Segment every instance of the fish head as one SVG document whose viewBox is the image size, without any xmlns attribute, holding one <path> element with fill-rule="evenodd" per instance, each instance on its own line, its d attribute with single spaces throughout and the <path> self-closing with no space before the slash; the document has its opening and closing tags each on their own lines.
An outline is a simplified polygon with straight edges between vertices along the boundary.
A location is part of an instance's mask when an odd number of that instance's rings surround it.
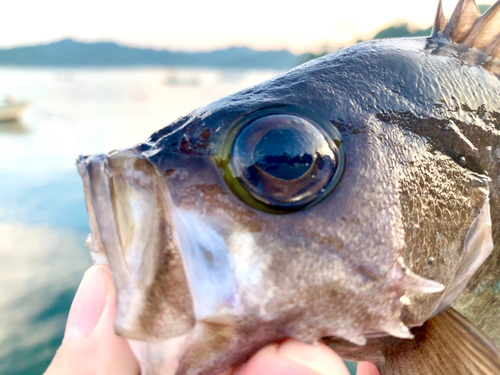
<svg viewBox="0 0 500 375">
<path fill-rule="evenodd" d="M 430 127 L 444 125 L 432 116 L 410 117 L 419 102 L 423 111 L 427 102 L 409 100 L 421 96 L 422 87 L 418 83 L 427 67 L 420 59 L 427 41 L 419 39 L 396 42 L 373 42 L 313 61 L 261 84 L 239 92 L 193 112 L 152 135 L 149 140 L 129 149 L 79 158 L 78 167 L 83 178 L 92 234 L 91 248 L 97 259 L 104 256 L 109 261 L 117 291 L 116 332 L 128 338 L 156 343 L 182 336 L 188 341 L 182 358 L 201 358 L 201 350 L 224 351 L 225 358 L 235 358 L 235 352 L 242 353 L 238 361 L 265 344 L 290 336 L 309 343 L 331 335 L 362 345 L 370 335 L 385 334 L 407 338 L 413 337 L 407 327 L 421 324 L 440 309 L 449 289 L 461 289 L 455 280 L 465 254 L 485 245 L 488 237 L 488 178 L 462 166 L 447 152 L 449 133 L 444 132 L 438 141 L 407 126 L 410 119 Z M 413 89 L 402 96 L 397 90 L 401 81 Z M 483 242 L 470 240 L 476 234 Z M 242 347 L 242 339 L 247 343 L 247 353 Z"/>
</svg>

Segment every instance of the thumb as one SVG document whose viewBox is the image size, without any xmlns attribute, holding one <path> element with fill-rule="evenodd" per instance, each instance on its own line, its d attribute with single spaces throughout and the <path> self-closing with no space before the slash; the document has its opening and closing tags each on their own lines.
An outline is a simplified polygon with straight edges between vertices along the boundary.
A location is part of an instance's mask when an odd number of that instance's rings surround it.
<svg viewBox="0 0 500 375">
<path fill-rule="evenodd" d="M 232 373 L 235 375 L 265 375 L 269 374 L 278 375 L 349 375 L 349 372 L 340 357 L 334 352 L 322 343 L 318 343 L 314 346 L 305 344 L 293 339 L 288 339 L 279 344 L 272 344 L 262 349 L 254 356 L 241 368 Z M 231 372 L 220 374 L 221 375 L 229 375 Z"/>
<path fill-rule="evenodd" d="M 115 291 L 108 265 L 97 265 L 90 268 L 85 274 L 74 299 L 69 314 L 63 341 L 45 375 L 64 375 L 68 374 L 75 375 L 91 374 L 98 375 L 139 375 L 139 366 L 126 340 L 115 334 L 113 324 L 115 313 Z"/>
</svg>

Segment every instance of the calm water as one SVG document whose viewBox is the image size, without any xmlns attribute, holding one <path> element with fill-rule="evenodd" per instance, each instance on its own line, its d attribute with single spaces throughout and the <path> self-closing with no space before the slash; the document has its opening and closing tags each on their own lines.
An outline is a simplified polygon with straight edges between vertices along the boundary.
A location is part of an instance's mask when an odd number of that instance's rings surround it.
<svg viewBox="0 0 500 375">
<path fill-rule="evenodd" d="M 77 155 L 101 152 L 132 145 L 147 138 L 151 133 L 191 110 L 245 87 L 258 83 L 275 75 L 277 71 L 231 71 L 184 69 L 57 70 L 49 69 L 0 69 L 0 96 L 8 94 L 31 101 L 32 105 L 19 122 L 0 123 L 0 374 L 41 374 L 47 367 L 61 341 L 70 304 L 83 273 L 92 263 L 83 242 L 89 232 L 82 188 L 74 164 Z"/>
</svg>

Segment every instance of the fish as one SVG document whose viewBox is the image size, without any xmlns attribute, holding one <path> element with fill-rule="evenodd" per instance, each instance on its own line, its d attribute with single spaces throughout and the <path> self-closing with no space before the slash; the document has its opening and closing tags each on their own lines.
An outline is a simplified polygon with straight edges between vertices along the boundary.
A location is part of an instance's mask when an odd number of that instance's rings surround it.
<svg viewBox="0 0 500 375">
<path fill-rule="evenodd" d="M 109 263 L 117 293 L 116 333 L 128 339 L 144 374 L 211 375 L 242 364 L 263 346 L 290 337 L 312 345 L 321 340 L 347 360 L 374 362 L 382 375 L 500 374 L 500 149 L 500 0 L 481 16 L 474 0 L 460 0 L 450 19 L 446 20 L 440 0 L 431 37 L 367 41 L 308 62 L 255 86 L 225 97 L 179 118 L 133 147 L 78 158 L 77 165 L 83 184 L 91 232 L 87 244 L 95 263 Z"/>
</svg>

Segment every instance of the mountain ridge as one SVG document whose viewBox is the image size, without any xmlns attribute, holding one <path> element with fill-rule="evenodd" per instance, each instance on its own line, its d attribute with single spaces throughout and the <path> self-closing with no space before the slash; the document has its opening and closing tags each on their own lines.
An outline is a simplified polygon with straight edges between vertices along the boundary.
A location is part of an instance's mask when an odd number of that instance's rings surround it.
<svg viewBox="0 0 500 375">
<path fill-rule="evenodd" d="M 71 66 L 75 67 L 88 66 L 159 66 L 216 67 L 266 68 L 285 69 L 292 68 L 299 63 L 301 55 L 296 55 L 287 50 L 276 51 L 272 50 L 266 51 L 259 51 L 246 47 L 231 47 L 226 49 L 207 52 L 174 52 L 167 50 L 160 50 L 148 48 L 128 47 L 112 42 L 85 43 L 68 38 L 48 44 L 0 49 L 0 65 L 31 66 Z"/>
</svg>

